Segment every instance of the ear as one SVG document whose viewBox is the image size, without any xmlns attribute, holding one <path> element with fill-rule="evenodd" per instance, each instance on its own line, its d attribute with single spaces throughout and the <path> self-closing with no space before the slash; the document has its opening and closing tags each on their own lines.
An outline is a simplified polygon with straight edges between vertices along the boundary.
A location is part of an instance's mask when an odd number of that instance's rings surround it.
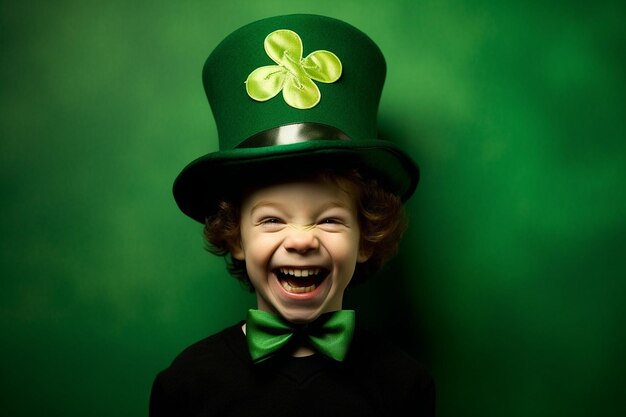
<svg viewBox="0 0 626 417">
<path fill-rule="evenodd" d="M 235 259 L 242 261 L 245 260 L 245 251 L 244 251 L 240 241 L 236 241 L 236 242 L 230 244 L 230 250 L 231 256 Z"/>
<path fill-rule="evenodd" d="M 357 263 L 363 263 L 367 261 L 371 256 L 373 252 L 371 248 L 365 248 L 361 247 L 357 256 Z"/>
</svg>

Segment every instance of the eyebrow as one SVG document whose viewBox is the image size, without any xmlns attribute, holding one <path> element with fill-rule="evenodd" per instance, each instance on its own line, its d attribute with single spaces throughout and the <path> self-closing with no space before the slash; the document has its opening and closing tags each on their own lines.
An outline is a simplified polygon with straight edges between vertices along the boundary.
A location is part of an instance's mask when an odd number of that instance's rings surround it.
<svg viewBox="0 0 626 417">
<path fill-rule="evenodd" d="M 271 201 L 266 201 L 262 200 L 250 208 L 250 213 L 254 213 L 258 209 L 265 207 L 275 208 L 279 210 L 283 209 L 284 204 L 278 203 Z M 339 201 L 334 200 L 325 204 L 320 207 L 320 211 L 324 211 L 333 208 L 340 208 L 344 209 L 349 210 L 349 206 Z"/>
<path fill-rule="evenodd" d="M 251 214 L 255 211 L 260 208 L 266 207 L 270 207 L 279 209 L 281 208 L 281 204 L 276 203 L 269 201 L 263 201 L 263 200 L 251 207 L 250 212 Z"/>
</svg>

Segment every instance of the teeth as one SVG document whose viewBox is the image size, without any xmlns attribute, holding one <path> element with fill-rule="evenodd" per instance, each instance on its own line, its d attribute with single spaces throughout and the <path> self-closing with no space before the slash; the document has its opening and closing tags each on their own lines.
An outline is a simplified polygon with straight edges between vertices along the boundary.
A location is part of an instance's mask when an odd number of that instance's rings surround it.
<svg viewBox="0 0 626 417">
<path fill-rule="evenodd" d="M 305 293 L 313 291 L 316 287 L 316 285 L 313 285 L 305 287 L 292 287 L 289 283 L 285 281 L 281 281 L 281 284 L 285 290 L 286 290 L 293 293 Z"/>
<path fill-rule="evenodd" d="M 318 285 L 313 283 L 308 286 L 295 286 L 299 282 L 304 285 L 308 281 L 306 280 L 295 281 L 294 278 L 306 278 L 312 276 L 318 275 L 322 268 L 307 268 L 281 267 L 278 271 L 282 274 L 293 278 L 289 278 L 279 280 L 285 290 L 292 293 L 307 293 L 316 289 Z"/>
<path fill-rule="evenodd" d="M 320 270 L 320 268 L 303 269 L 285 268 L 280 268 L 280 272 L 283 274 L 290 275 L 297 277 L 306 277 L 311 275 L 315 275 L 319 274 Z"/>
</svg>

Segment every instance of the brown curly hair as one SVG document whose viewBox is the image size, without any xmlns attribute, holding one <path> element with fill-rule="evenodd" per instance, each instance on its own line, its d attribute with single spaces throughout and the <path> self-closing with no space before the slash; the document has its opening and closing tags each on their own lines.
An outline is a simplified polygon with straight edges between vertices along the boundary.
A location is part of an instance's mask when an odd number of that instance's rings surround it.
<svg viewBox="0 0 626 417">
<path fill-rule="evenodd" d="M 354 185 L 357 191 L 357 203 L 361 250 L 365 253 L 371 254 L 368 260 L 362 263 L 358 263 L 350 286 L 358 284 L 376 272 L 397 253 L 400 242 L 408 224 L 406 214 L 400 197 L 387 191 L 374 179 L 365 177 L 356 169 L 349 170 L 321 169 L 309 175 L 305 175 L 301 177 L 335 181 L 341 187 L 343 180 Z M 231 255 L 232 242 L 240 241 L 240 204 L 243 193 L 224 197 L 219 200 L 214 214 L 205 219 L 204 234 L 207 250 L 211 253 L 225 258 L 229 273 L 242 282 L 249 291 L 254 291 L 246 270 L 245 261 L 235 259 Z M 271 179 L 251 185 L 248 189 L 271 184 Z"/>
</svg>

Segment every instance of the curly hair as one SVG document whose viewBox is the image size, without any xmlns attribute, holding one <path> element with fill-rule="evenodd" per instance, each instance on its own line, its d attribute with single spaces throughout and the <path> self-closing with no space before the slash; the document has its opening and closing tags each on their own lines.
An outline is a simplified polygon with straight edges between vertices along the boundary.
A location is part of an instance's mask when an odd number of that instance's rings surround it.
<svg viewBox="0 0 626 417">
<path fill-rule="evenodd" d="M 380 270 L 384 264 L 396 255 L 401 239 L 408 226 L 407 217 L 400 197 L 387 191 L 374 179 L 364 177 L 356 170 L 341 171 L 332 169 L 324 169 L 313 173 L 312 178 L 333 181 L 341 187 L 343 181 L 353 184 L 358 191 L 356 197 L 357 203 L 361 250 L 370 255 L 367 261 L 357 264 L 355 272 L 350 284 L 352 286 L 362 282 Z M 219 200 L 214 214 L 205 219 L 204 234 L 207 250 L 211 253 L 225 258 L 228 272 L 243 283 L 248 290 L 254 291 L 246 269 L 245 261 L 235 259 L 230 255 L 234 242 L 240 242 L 240 206 L 242 195 L 232 195 Z"/>
</svg>

